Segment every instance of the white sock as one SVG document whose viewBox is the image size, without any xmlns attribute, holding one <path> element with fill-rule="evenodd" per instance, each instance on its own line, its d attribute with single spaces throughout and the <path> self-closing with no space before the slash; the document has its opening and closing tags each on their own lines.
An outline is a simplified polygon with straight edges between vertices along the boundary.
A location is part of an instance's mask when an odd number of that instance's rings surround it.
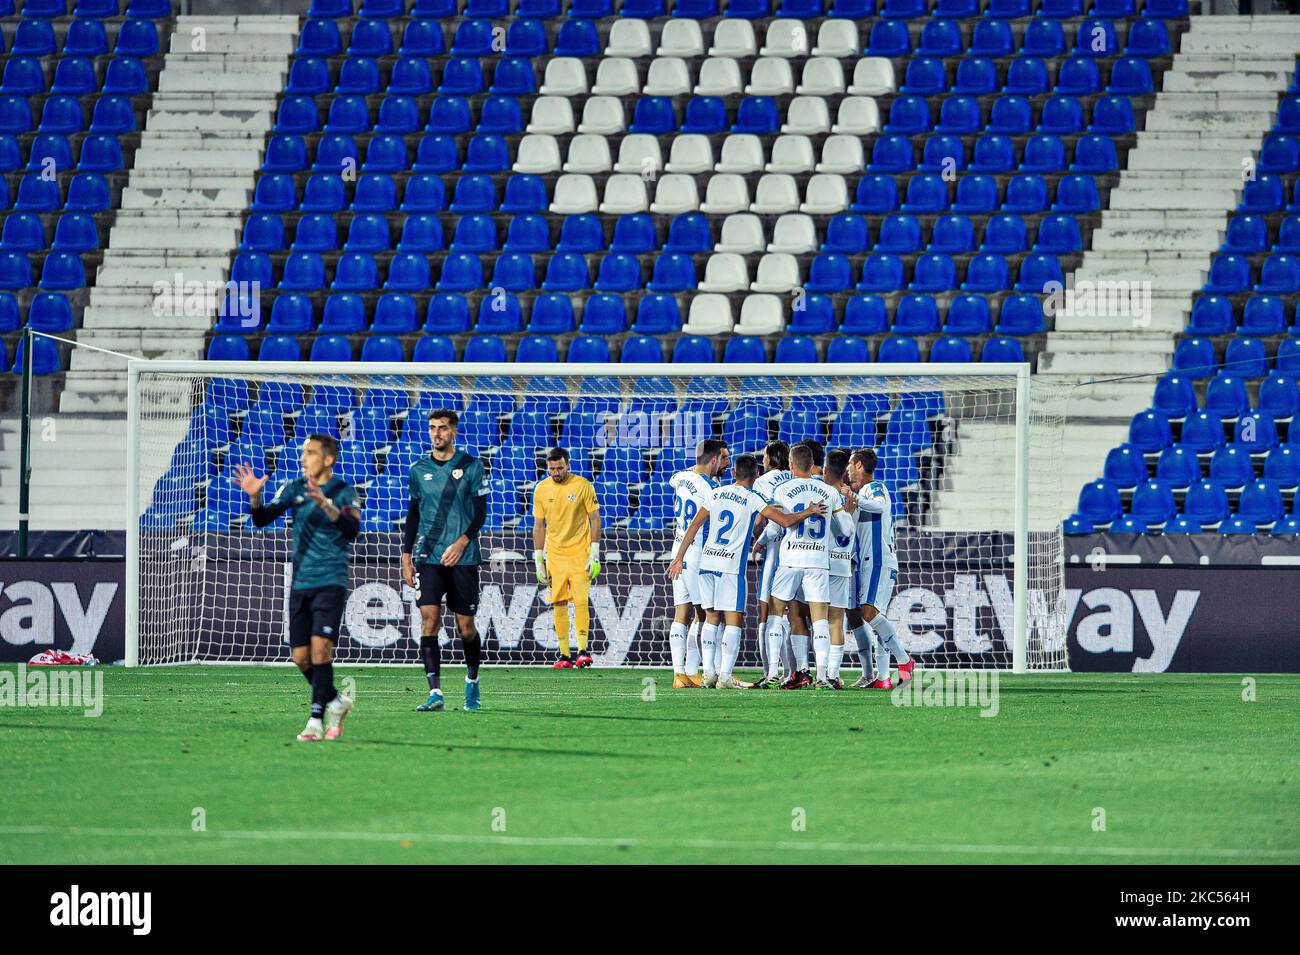
<svg viewBox="0 0 1300 955">
<path fill-rule="evenodd" d="M 896 661 L 900 664 L 905 664 L 910 661 L 910 657 L 901 642 L 893 625 L 883 614 L 879 614 L 873 621 L 873 628 L 885 643 Z"/>
<path fill-rule="evenodd" d="M 864 676 L 871 675 L 874 671 L 873 635 L 870 626 L 864 622 L 851 631 L 855 642 L 858 660 Z"/>
<path fill-rule="evenodd" d="M 801 672 L 808 669 L 809 638 L 808 634 L 797 634 L 791 633 L 792 650 L 794 657 L 794 667 L 796 672 Z"/>
<path fill-rule="evenodd" d="M 687 675 L 694 677 L 699 673 L 701 661 L 701 655 L 699 643 L 700 623 L 694 619 L 689 626 L 686 641 L 686 654 L 685 671 Z"/>
<path fill-rule="evenodd" d="M 829 647 L 830 643 L 829 622 L 825 620 L 819 620 L 812 623 L 814 656 L 816 665 L 816 678 L 823 681 L 826 677 L 829 658 Z"/>
<path fill-rule="evenodd" d="M 829 651 L 828 677 L 832 680 L 838 679 L 845 650 L 845 644 L 831 644 Z"/>
<path fill-rule="evenodd" d="M 675 622 L 671 625 L 669 639 L 673 670 L 676 675 L 684 673 L 686 650 L 687 628 L 685 624 Z"/>
<path fill-rule="evenodd" d="M 797 669 L 792 643 L 792 636 L 789 625 L 789 621 L 787 619 L 783 631 L 784 637 L 781 645 L 780 652 L 781 666 L 787 676 L 791 674 Z"/>
<path fill-rule="evenodd" d="M 700 631 L 700 644 L 704 675 L 708 677 L 716 676 L 717 645 L 718 625 L 705 622 Z"/>
<path fill-rule="evenodd" d="M 767 627 L 767 618 L 765 617 L 760 620 L 758 631 L 758 646 L 760 661 L 760 667 L 765 677 L 768 670 L 768 650 L 766 637 Z"/>
<path fill-rule="evenodd" d="M 770 679 L 776 679 L 778 666 L 781 656 L 781 649 L 786 637 L 787 622 L 783 616 L 773 615 L 767 619 L 767 631 L 768 663 L 766 676 Z"/>
<path fill-rule="evenodd" d="M 883 639 L 877 634 L 874 639 L 875 647 L 875 674 L 877 679 L 888 679 L 890 675 L 890 652 Z"/>
<path fill-rule="evenodd" d="M 720 646 L 720 656 L 719 674 L 722 679 L 731 678 L 740 650 L 743 630 L 737 626 L 725 626 Z"/>
</svg>

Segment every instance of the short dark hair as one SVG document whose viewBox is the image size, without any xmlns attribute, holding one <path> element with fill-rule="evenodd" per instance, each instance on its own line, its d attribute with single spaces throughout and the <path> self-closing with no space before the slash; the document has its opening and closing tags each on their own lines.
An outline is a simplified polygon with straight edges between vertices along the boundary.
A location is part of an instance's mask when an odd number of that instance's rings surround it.
<svg viewBox="0 0 1300 955">
<path fill-rule="evenodd" d="M 874 473 L 877 463 L 877 455 L 875 450 L 871 448 L 866 448 L 854 451 L 850 459 L 859 463 L 869 475 Z"/>
<path fill-rule="evenodd" d="M 812 455 L 812 464 L 818 467 L 823 467 L 825 454 L 823 446 L 820 442 L 814 439 L 804 439 L 796 445 L 808 448 Z"/>
<path fill-rule="evenodd" d="M 557 446 L 550 449 L 546 455 L 547 462 L 563 460 L 567 463 L 570 459 L 569 451 L 562 447 Z"/>
<path fill-rule="evenodd" d="M 698 448 L 696 461 L 697 465 L 702 465 L 717 456 L 721 454 L 723 450 L 727 448 L 726 442 L 720 439 L 714 438 L 702 440 Z"/>
<path fill-rule="evenodd" d="M 791 464 L 792 468 L 802 471 L 810 471 L 813 464 L 813 453 L 811 448 L 806 444 L 801 442 L 792 447 L 790 453 Z"/>
<path fill-rule="evenodd" d="M 842 449 L 835 449 L 827 452 L 824 467 L 824 475 L 828 481 L 837 481 L 842 478 L 847 468 L 849 460 L 849 453 Z"/>
<path fill-rule="evenodd" d="M 430 412 L 427 420 L 431 423 L 436 420 L 441 419 L 446 419 L 449 425 L 455 429 L 458 425 L 458 415 L 455 411 L 445 408 L 440 408 Z"/>
<path fill-rule="evenodd" d="M 307 441 L 316 441 L 321 447 L 323 454 L 333 458 L 337 464 L 341 456 L 339 441 L 331 435 L 314 433 L 307 436 Z"/>
<path fill-rule="evenodd" d="M 739 482 L 752 479 L 757 475 L 759 467 L 756 457 L 750 454 L 742 454 L 735 459 L 733 465 L 735 481 Z"/>
<path fill-rule="evenodd" d="M 788 443 L 780 439 L 773 439 L 768 442 L 764 449 L 764 455 L 771 467 L 777 470 L 789 470 L 789 453 L 790 449 Z"/>
</svg>

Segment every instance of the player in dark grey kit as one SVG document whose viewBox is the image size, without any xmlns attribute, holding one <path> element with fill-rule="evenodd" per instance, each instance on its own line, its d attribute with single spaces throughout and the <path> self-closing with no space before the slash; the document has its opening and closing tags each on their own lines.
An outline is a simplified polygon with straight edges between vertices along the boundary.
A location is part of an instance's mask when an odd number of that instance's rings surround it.
<svg viewBox="0 0 1300 955">
<path fill-rule="evenodd" d="M 429 429 L 433 451 L 412 465 L 409 482 L 410 500 L 406 521 L 402 554 L 403 577 L 408 586 L 420 586 L 421 654 L 429 689 L 429 698 L 416 709 L 425 712 L 445 709 L 440 683 L 441 654 L 438 640 L 443 602 L 453 611 L 466 660 L 465 710 L 481 709 L 478 681 L 481 647 L 475 623 L 479 592 L 478 571 L 481 555 L 478 534 L 485 521 L 488 487 L 482 461 L 455 447 L 458 419 L 456 412 L 442 408 L 429 414 Z"/>
<path fill-rule="evenodd" d="M 289 623 L 292 658 L 312 687 L 311 715 L 306 727 L 296 738 L 309 743 L 341 736 L 343 720 L 352 708 L 352 700 L 337 691 L 333 679 L 332 656 L 346 602 L 351 544 L 359 533 L 361 513 L 355 490 L 331 471 L 341 455 L 336 438 L 314 433 L 304 441 L 301 457 L 302 474 L 284 484 L 269 504 L 263 504 L 262 493 L 268 477 L 259 477 L 247 463 L 232 469 L 232 478 L 249 497 L 251 521 L 258 527 L 266 526 L 288 510 L 292 510 L 293 563 Z"/>
</svg>

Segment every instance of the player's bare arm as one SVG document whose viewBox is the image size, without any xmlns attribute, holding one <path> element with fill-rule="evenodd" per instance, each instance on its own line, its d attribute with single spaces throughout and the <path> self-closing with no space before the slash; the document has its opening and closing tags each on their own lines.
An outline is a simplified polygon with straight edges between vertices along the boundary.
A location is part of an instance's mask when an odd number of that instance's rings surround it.
<svg viewBox="0 0 1300 955">
<path fill-rule="evenodd" d="M 667 576 L 672 579 L 678 578 L 682 573 L 685 554 L 689 549 L 694 539 L 709 516 L 708 510 L 701 506 L 697 511 L 691 523 L 686 530 L 678 551 L 668 568 Z"/>
</svg>

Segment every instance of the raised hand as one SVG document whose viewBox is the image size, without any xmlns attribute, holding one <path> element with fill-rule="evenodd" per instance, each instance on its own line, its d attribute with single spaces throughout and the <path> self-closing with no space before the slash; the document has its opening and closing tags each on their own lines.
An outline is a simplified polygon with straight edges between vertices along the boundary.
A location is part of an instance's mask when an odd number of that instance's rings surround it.
<svg viewBox="0 0 1300 955">
<path fill-rule="evenodd" d="M 249 464 L 241 464 L 234 468 L 232 474 L 232 481 L 238 486 L 251 498 L 257 497 L 262 491 L 268 480 L 268 476 L 258 476 Z"/>
</svg>

